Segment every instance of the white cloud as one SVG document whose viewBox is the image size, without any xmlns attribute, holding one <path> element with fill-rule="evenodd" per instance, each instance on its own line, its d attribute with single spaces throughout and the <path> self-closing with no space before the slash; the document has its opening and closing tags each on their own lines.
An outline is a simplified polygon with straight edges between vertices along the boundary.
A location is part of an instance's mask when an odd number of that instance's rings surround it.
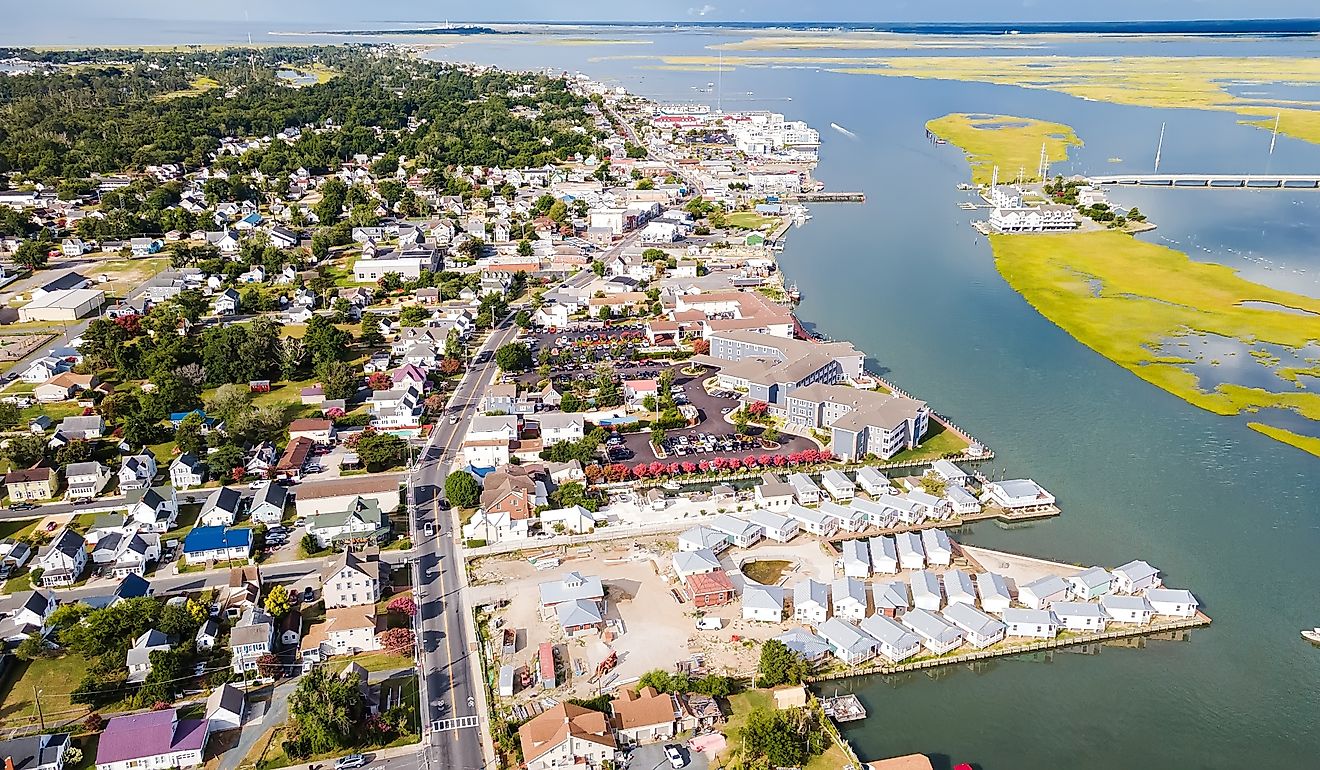
<svg viewBox="0 0 1320 770">
<path fill-rule="evenodd" d="M 700 7 L 691 7 L 687 10 L 688 15 L 701 16 L 705 16 L 715 11 L 716 9 L 714 5 L 706 4 Z"/>
</svg>

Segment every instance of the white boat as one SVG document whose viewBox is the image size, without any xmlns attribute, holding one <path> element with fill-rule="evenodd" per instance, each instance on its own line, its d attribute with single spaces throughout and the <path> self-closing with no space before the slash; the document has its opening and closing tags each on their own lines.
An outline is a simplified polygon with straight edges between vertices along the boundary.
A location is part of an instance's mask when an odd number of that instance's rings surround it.
<svg viewBox="0 0 1320 770">
<path fill-rule="evenodd" d="M 1301 637 L 1315 644 L 1320 644 L 1320 627 L 1316 627 L 1308 630 L 1301 630 Z"/>
</svg>

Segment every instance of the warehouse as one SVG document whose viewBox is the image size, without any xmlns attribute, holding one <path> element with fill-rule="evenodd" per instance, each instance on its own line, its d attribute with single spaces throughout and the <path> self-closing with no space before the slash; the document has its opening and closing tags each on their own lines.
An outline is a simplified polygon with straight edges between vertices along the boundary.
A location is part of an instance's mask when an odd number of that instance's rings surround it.
<svg viewBox="0 0 1320 770">
<path fill-rule="evenodd" d="M 394 511 L 400 504 L 400 481 L 396 475 L 382 476 L 366 476 L 305 483 L 297 486 L 295 504 L 298 517 L 305 517 L 318 514 L 346 511 L 355 498 L 360 497 L 377 502 L 381 511 L 387 513 Z"/>
<path fill-rule="evenodd" d="M 104 291 L 84 288 L 81 289 L 58 290 L 47 292 L 18 310 L 20 321 L 72 321 L 94 313 L 104 303 Z"/>
</svg>

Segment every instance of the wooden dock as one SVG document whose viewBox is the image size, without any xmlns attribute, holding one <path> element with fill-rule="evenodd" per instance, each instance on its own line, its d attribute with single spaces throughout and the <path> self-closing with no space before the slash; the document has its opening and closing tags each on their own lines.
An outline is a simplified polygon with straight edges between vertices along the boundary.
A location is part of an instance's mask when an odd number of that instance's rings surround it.
<svg viewBox="0 0 1320 770">
<path fill-rule="evenodd" d="M 834 192 L 821 191 L 817 192 L 806 192 L 785 196 L 785 201 L 802 203 L 811 202 L 848 202 L 861 203 L 865 202 L 865 194 L 861 192 Z"/>
<path fill-rule="evenodd" d="M 821 698 L 822 711 L 837 723 L 843 723 L 865 719 L 867 715 L 866 711 L 859 698 L 854 693 Z"/>
<path fill-rule="evenodd" d="M 1078 633 L 1062 632 L 1060 636 L 1046 640 L 1008 640 L 985 649 L 925 658 L 899 663 L 880 663 L 829 672 L 809 679 L 811 683 L 878 674 L 887 675 L 979 661 L 995 658 L 1131 638 L 1156 636 L 1193 628 L 1207 626 L 1212 622 L 1210 617 L 1199 611 L 1194 617 L 1169 619 L 1144 626 L 1126 626 L 1113 630 L 1096 633 Z"/>
</svg>

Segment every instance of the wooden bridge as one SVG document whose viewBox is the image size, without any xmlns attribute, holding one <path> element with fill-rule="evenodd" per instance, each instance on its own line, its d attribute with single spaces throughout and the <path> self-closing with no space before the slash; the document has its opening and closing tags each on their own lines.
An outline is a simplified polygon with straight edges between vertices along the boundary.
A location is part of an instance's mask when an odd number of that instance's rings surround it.
<svg viewBox="0 0 1320 770">
<path fill-rule="evenodd" d="M 1091 176 L 1087 180 L 1094 185 L 1158 186 L 1171 187 L 1248 189 L 1320 189 L 1320 175 L 1216 174 L 1129 174 Z"/>
</svg>

